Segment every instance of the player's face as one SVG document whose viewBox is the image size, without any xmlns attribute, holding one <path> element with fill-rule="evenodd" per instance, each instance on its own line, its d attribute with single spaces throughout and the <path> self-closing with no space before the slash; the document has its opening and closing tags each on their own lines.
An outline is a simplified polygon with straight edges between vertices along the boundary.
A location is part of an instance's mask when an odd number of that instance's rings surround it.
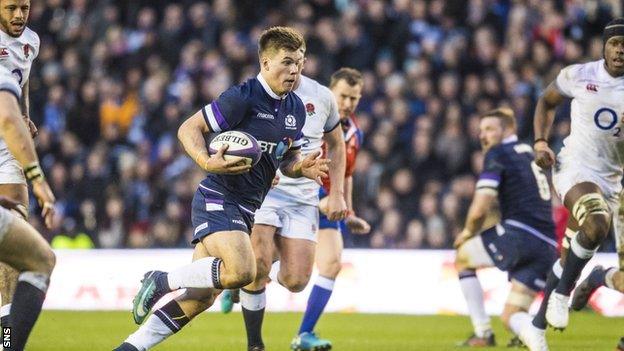
<svg viewBox="0 0 624 351">
<path fill-rule="evenodd" d="M 19 37 L 25 29 L 30 9 L 30 0 L 0 0 L 0 25 L 2 30 L 9 35 L 13 37 Z"/>
<path fill-rule="evenodd" d="M 303 50 L 289 51 L 281 49 L 273 55 L 268 55 L 263 58 L 262 63 L 264 73 L 263 76 L 273 91 L 278 95 L 282 95 L 293 90 L 295 83 L 298 79 L 302 69 L 304 60 L 304 55 Z"/>
<path fill-rule="evenodd" d="M 486 151 L 502 142 L 504 135 L 504 130 L 503 126 L 501 122 L 498 118 L 494 117 L 486 117 L 481 119 L 480 124 L 480 140 L 483 151 Z"/>
<path fill-rule="evenodd" d="M 361 84 L 357 84 L 353 86 L 350 85 L 343 79 L 337 82 L 331 89 L 336 99 L 340 116 L 342 119 L 347 118 L 353 114 L 356 109 L 361 97 L 362 86 Z"/>
<path fill-rule="evenodd" d="M 609 74 L 610 73 L 617 76 L 624 75 L 624 36 L 616 36 L 609 39 L 605 45 L 605 61 L 607 66 L 610 70 Z"/>
</svg>

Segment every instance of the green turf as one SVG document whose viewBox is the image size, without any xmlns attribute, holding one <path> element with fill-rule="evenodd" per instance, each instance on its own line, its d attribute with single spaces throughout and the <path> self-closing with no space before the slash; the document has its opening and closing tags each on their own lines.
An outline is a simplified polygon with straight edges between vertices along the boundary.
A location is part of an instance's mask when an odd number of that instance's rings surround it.
<svg viewBox="0 0 624 351">
<path fill-rule="evenodd" d="M 393 350 L 458 350 L 454 345 L 470 333 L 468 317 L 433 316 L 375 315 L 369 314 L 325 314 L 318 327 L 322 337 L 332 340 L 336 351 Z M 28 350 L 38 351 L 43 350 L 84 351 L 111 350 L 136 329 L 129 312 L 74 312 L 44 311 L 29 342 Z M 246 347 L 242 317 L 240 313 L 225 315 L 214 313 L 202 314 L 182 331 L 154 350 L 214 350 L 225 351 L 230 350 L 245 351 Z M 624 333 L 624 318 L 604 318 L 591 313 L 572 313 L 571 324 L 565 333 L 548 332 L 551 350 L 613 350 L 618 340 Z M 286 350 L 298 326 L 301 314 L 289 313 L 268 313 L 265 318 L 265 342 L 268 350 Z M 508 350 L 505 346 L 510 336 L 502 327 L 501 323 L 495 318 L 494 325 L 500 347 L 489 350 Z"/>
</svg>

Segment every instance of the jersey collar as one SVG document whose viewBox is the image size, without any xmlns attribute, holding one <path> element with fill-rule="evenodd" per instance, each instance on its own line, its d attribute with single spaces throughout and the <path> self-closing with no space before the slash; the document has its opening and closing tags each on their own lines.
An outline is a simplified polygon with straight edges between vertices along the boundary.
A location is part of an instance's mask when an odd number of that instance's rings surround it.
<svg viewBox="0 0 624 351">
<path fill-rule="evenodd" d="M 273 99 L 280 100 L 285 99 L 288 94 L 285 94 L 282 96 L 277 95 L 269 86 L 263 76 L 262 76 L 260 72 L 256 77 L 262 86 L 266 93 L 270 95 Z"/>
<path fill-rule="evenodd" d="M 515 142 L 519 141 L 518 140 L 518 138 L 516 134 L 513 134 L 503 139 L 502 142 L 504 144 Z"/>
</svg>

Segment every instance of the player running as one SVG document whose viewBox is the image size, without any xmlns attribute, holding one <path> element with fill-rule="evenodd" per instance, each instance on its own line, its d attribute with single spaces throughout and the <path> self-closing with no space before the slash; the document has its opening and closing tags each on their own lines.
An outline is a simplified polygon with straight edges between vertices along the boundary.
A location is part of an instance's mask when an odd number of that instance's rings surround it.
<svg viewBox="0 0 624 351">
<path fill-rule="evenodd" d="M 21 95 L 20 104 L 23 117 L 29 127 L 31 136 L 36 135 L 36 128 L 29 118 L 29 76 L 32 64 L 39 52 L 40 40 L 37 34 L 26 26 L 30 9 L 30 0 L 9 0 L 0 2 L 0 45 L 3 50 L 0 54 L 0 65 L 8 69 L 17 81 L 20 87 Z M 28 219 L 28 189 L 22 168 L 19 163 L 9 151 L 5 143 L 0 140 L 0 194 L 18 203 L 12 212 L 26 220 Z M 4 327 L 9 327 L 8 323 L 11 303 L 19 272 L 0 262 L 0 295 L 2 299 L 2 305 L 0 309 L 0 324 Z M 45 211 L 44 222 L 49 228 L 52 224 L 53 212 L 53 203 L 50 203 L 51 207 Z"/>
<path fill-rule="evenodd" d="M 303 140 L 301 131 L 305 121 L 305 111 L 301 99 L 291 92 L 297 80 L 304 57 L 305 43 L 300 33 L 288 27 L 273 27 L 263 32 L 259 40 L 259 58 L 261 70 L 257 77 L 225 91 L 220 97 L 186 120 L 178 131 L 178 136 L 187 153 L 209 174 L 200 184 L 193 200 L 192 222 L 195 229 L 193 263 L 170 272 L 153 271 L 146 273 L 141 288 L 134 301 L 133 316 L 137 325 L 144 321 L 152 307 L 162 296 L 171 291 L 186 288 L 185 293 L 156 311 L 138 331 L 128 337 L 117 350 L 147 350 L 179 330 L 200 312 L 208 308 L 222 288 L 238 288 L 249 284 L 256 276 L 256 262 L 249 235 L 254 220 L 253 216 L 269 189 L 278 166 L 284 174 L 295 178 L 304 177 L 320 181 L 320 177 L 326 177 L 329 161 L 317 159 L 320 153 L 312 153 L 301 161 L 300 150 Z M 221 132 L 228 130 L 240 130 L 253 135 L 264 149 L 259 163 L 252 167 L 238 164 L 234 161 L 225 161 L 222 156 L 226 148 L 211 156 L 206 149 L 204 134 Z"/>
<path fill-rule="evenodd" d="M 564 141 L 564 146 L 557 156 L 554 171 L 554 185 L 565 206 L 571 214 L 565 241 L 560 263 L 554 265 L 546 284 L 544 301 L 540 310 L 533 322 L 534 326 L 542 330 L 535 338 L 544 337 L 545 322 L 558 329 L 564 329 L 568 323 L 568 300 L 580 273 L 609 232 L 613 214 L 619 206 L 618 196 L 622 189 L 621 183 L 624 163 L 623 123 L 620 116 L 624 110 L 624 102 L 622 98 L 624 91 L 624 18 L 617 18 L 608 23 L 603 32 L 604 59 L 583 64 L 576 64 L 563 68 L 555 80 L 548 86 L 536 105 L 534 125 L 536 139 L 534 145 L 536 164 L 547 169 L 555 164 L 555 155 L 548 145 L 548 138 L 556 107 L 562 103 L 566 97 L 571 97 L 571 133 Z"/>
<path fill-rule="evenodd" d="M 312 289 L 298 334 L 291 343 L 291 350 L 329 350 L 332 346 L 329 340 L 320 339 L 314 332 L 314 328 L 330 298 L 334 287 L 334 282 L 341 269 L 341 257 L 343 246 L 341 223 L 328 218 L 330 198 L 328 195 L 336 185 L 331 186 L 331 178 L 326 178 L 319 194 L 321 200 L 318 245 L 316 252 L 316 262 L 319 270 L 319 274 Z M 340 115 L 340 129 L 346 143 L 346 171 L 344 175 L 344 196 L 347 206 L 347 215 L 344 221 L 352 234 L 364 234 L 370 232 L 370 225 L 364 220 L 355 215 L 352 204 L 353 182 L 352 176 L 354 171 L 357 153 L 362 142 L 362 132 L 358 129 L 354 113 L 360 100 L 363 83 L 362 74 L 357 70 L 350 68 L 341 68 L 332 75 L 330 83 L 330 89 L 337 102 Z"/>
<path fill-rule="evenodd" d="M 0 260 L 19 272 L 8 323 L 11 328 L 11 345 L 8 349 L 20 351 L 24 349 L 29 335 L 40 313 L 56 258 L 49 245 L 33 227 L 20 217 L 12 213 L 20 204 L 5 197 L 0 197 L 0 210 Z M 18 102 L 22 90 L 12 74 L 5 66 L 0 66 L 0 139 L 17 162 L 20 168 L 24 169 L 25 177 L 33 187 L 33 192 L 43 209 L 43 215 L 46 219 L 55 199 L 40 167 L 31 136 L 27 127 L 23 121 Z M 5 11 L 5 1 L 1 10 Z"/>
<path fill-rule="evenodd" d="M 257 275 L 251 284 L 240 290 L 240 298 L 247 334 L 249 349 L 264 349 L 261 333 L 266 301 L 265 288 L 269 278 L 269 272 L 273 269 L 272 278 L 292 292 L 298 292 L 304 289 L 310 278 L 313 267 L 319 223 L 318 207 L 319 199 L 319 184 L 307 179 L 295 179 L 281 174 L 278 184 L 270 191 L 257 213 L 251 236 L 253 249 L 257 262 Z M 345 144 L 341 129 L 337 128 L 340 123 L 339 111 L 331 91 L 317 82 L 301 75 L 295 86 L 295 92 L 305 103 L 307 116 L 303 132 L 305 136 L 302 151 L 303 156 L 319 152 L 324 140 L 333 163 L 329 173 L 329 178 L 340 186 L 328 196 L 328 215 L 334 220 L 344 218 L 347 208 L 344 198 L 343 188 L 345 167 Z M 279 263 L 271 265 L 276 251 L 280 259 Z"/>
<path fill-rule="evenodd" d="M 483 170 L 476 185 L 477 189 L 468 212 L 464 229 L 454 242 L 457 253 L 455 265 L 459 274 L 460 285 L 466 301 L 475 333 L 465 341 L 461 346 L 476 347 L 492 346 L 496 344 L 489 317 L 486 313 L 483 298 L 483 291 L 476 274 L 476 269 L 494 266 L 508 273 L 512 286 L 501 316 L 504 325 L 516 335 L 521 337 L 527 328 L 532 327 L 528 310 L 536 295 L 544 287 L 546 276 L 556 257 L 555 227 L 551 215 L 551 195 L 547 178 L 534 162 L 531 146 L 517 142 L 515 118 L 512 109 L 500 108 L 483 114 L 480 123 L 480 141 L 485 154 Z M 497 199 L 500 206 L 502 221 L 496 225 L 484 230 L 484 223 Z M 528 345 L 533 350 L 537 349 L 532 345 Z"/>
</svg>

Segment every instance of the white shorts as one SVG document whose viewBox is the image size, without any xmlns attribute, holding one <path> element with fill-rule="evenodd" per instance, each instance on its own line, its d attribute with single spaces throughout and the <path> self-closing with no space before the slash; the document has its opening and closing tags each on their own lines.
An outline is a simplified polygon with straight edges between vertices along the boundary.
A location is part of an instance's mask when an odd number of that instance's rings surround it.
<svg viewBox="0 0 624 351">
<path fill-rule="evenodd" d="M 0 245 L 4 238 L 10 228 L 12 222 L 15 216 L 11 211 L 3 207 L 0 207 Z"/>
<path fill-rule="evenodd" d="M 0 140 L 0 184 L 26 184 L 26 180 L 24 176 L 23 170 L 18 162 L 9 151 L 4 141 Z"/>
<path fill-rule="evenodd" d="M 279 228 L 278 234 L 283 237 L 295 239 L 303 239 L 317 242 L 317 236 L 319 224 L 319 212 L 318 207 L 309 205 L 295 204 L 291 202 L 268 194 L 262 205 L 255 213 L 254 223 L 273 226 Z"/>
<path fill-rule="evenodd" d="M 601 189 L 610 208 L 613 213 L 618 213 L 620 202 L 619 198 L 622 190 L 621 179 L 610 172 L 600 172 L 586 166 L 576 158 L 571 155 L 571 152 L 566 152 L 562 151 L 557 157 L 558 166 L 556 167 L 553 176 L 553 182 L 555 189 L 563 202 L 568 191 L 577 184 L 584 182 L 590 182 L 595 184 Z"/>
</svg>

